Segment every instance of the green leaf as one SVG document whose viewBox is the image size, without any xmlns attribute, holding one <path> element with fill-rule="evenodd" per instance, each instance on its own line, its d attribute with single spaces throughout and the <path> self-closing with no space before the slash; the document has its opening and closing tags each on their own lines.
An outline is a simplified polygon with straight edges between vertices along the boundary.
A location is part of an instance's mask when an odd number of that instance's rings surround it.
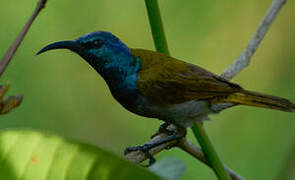
<svg viewBox="0 0 295 180">
<path fill-rule="evenodd" d="M 9 179 L 48 180 L 83 180 L 87 179 L 100 180 L 138 179 L 144 179 L 151 180 L 160 178 L 147 170 L 141 167 L 124 160 L 110 153 L 96 147 L 67 140 L 57 136 L 28 130 L 7 130 L 3 131 L 0 131 L 0 179 L 11 180 Z"/>
</svg>

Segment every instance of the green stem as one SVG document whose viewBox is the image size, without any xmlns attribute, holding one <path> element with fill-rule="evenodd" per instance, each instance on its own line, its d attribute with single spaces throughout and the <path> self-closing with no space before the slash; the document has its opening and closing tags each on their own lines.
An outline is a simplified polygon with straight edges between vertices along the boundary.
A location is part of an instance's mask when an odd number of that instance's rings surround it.
<svg viewBox="0 0 295 180">
<path fill-rule="evenodd" d="M 169 55 L 169 52 L 167 43 L 164 31 L 163 25 L 157 0 L 145 0 L 145 2 L 148 14 L 149 21 L 151 28 L 152 33 L 155 46 L 157 51 L 167 55 Z"/>
<path fill-rule="evenodd" d="M 204 153 L 207 160 L 211 166 L 215 173 L 219 180 L 229 180 L 231 179 L 229 175 L 226 171 L 213 146 L 205 130 L 202 122 L 196 122 L 192 128 L 192 130 L 200 145 Z"/>
<path fill-rule="evenodd" d="M 215 151 L 213 146 L 211 143 L 201 122 L 196 122 L 192 129 L 201 146 L 204 153 L 209 163 L 213 169 L 219 179 L 224 180 L 230 180 L 230 178 L 224 167 L 222 163 L 219 159 L 216 152 Z M 158 2 L 157 0 L 145 0 L 145 2 L 148 14 L 150 24 L 152 32 L 154 43 L 157 51 L 163 53 L 169 56 L 169 52 L 167 43 L 164 31 L 159 9 Z"/>
</svg>

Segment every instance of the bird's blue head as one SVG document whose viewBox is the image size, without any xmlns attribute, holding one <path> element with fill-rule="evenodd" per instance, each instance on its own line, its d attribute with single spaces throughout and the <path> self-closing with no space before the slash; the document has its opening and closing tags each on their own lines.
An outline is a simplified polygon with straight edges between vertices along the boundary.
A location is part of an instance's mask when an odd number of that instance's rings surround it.
<svg viewBox="0 0 295 180">
<path fill-rule="evenodd" d="M 97 31 L 82 36 L 75 40 L 69 41 L 63 41 L 57 42 L 50 44 L 39 51 L 37 55 L 49 50 L 58 49 L 68 49 L 80 55 L 84 59 L 98 72 L 104 77 L 106 81 L 111 80 L 115 80 L 120 77 L 124 77 L 124 74 L 128 74 L 134 68 L 134 64 L 136 64 L 136 59 L 132 55 L 130 49 L 114 35 L 108 32 L 101 31 Z"/>
</svg>

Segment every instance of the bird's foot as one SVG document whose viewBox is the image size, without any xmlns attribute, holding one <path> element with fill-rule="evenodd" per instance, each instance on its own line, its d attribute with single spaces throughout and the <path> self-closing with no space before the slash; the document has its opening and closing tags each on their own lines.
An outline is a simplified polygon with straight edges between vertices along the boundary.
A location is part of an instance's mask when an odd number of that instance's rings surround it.
<svg viewBox="0 0 295 180">
<path fill-rule="evenodd" d="M 183 139 L 186 135 L 186 129 L 184 128 L 177 128 L 177 130 L 175 131 L 173 131 L 172 135 L 169 136 L 156 142 L 144 144 L 144 145 L 132 147 L 129 147 L 125 149 L 124 154 L 126 155 L 134 151 L 140 151 L 144 153 L 147 159 L 148 158 L 149 160 L 149 166 L 156 162 L 155 158 L 152 156 L 151 149 L 152 149 L 159 146 L 169 142 L 174 141 L 175 143 L 166 147 L 166 149 L 169 149 L 175 146 L 183 140 Z"/>
<path fill-rule="evenodd" d="M 145 145 L 141 145 L 132 147 L 127 147 L 124 152 L 124 155 L 126 155 L 134 151 L 139 151 L 143 152 L 148 159 L 149 159 L 149 163 L 148 166 L 150 166 L 156 162 L 155 158 L 153 156 L 150 151 L 154 146 L 152 145 L 154 144 L 143 144 Z"/>
<path fill-rule="evenodd" d="M 161 124 L 157 132 L 151 136 L 151 139 L 158 135 L 162 133 L 164 133 L 170 136 L 171 135 L 175 134 L 174 133 L 173 131 L 167 129 L 170 124 L 171 123 L 167 123 L 165 122 Z"/>
<path fill-rule="evenodd" d="M 176 146 L 182 142 L 185 138 L 187 131 L 185 128 L 177 128 L 177 130 L 171 134 L 168 138 L 172 139 L 171 140 L 171 141 L 175 141 L 175 143 L 173 143 L 167 146 L 165 149 L 170 149 Z"/>
</svg>

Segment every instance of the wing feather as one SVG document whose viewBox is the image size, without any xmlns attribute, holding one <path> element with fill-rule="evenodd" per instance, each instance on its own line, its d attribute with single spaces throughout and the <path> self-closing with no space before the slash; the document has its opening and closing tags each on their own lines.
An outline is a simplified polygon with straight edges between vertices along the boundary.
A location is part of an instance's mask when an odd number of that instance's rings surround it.
<svg viewBox="0 0 295 180">
<path fill-rule="evenodd" d="M 238 92 L 242 89 L 239 85 L 232 83 L 198 66 L 181 61 L 171 57 L 169 57 L 159 53 L 151 51 L 138 49 L 131 49 L 134 56 L 139 58 L 141 63 L 141 68 L 138 73 L 138 81 L 137 83 L 140 93 L 149 100 L 154 103 L 161 105 L 166 105 L 177 104 L 193 100 L 212 100 L 220 98 L 224 98 L 233 93 Z"/>
</svg>

